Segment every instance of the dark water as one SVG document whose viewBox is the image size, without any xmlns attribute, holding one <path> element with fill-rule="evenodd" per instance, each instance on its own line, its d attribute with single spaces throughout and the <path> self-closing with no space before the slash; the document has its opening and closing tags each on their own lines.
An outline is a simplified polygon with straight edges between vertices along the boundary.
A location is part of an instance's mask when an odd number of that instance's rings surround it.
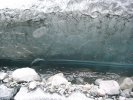
<svg viewBox="0 0 133 100">
<path fill-rule="evenodd" d="M 100 62 L 88 61 L 70 60 L 64 60 L 59 59 L 53 60 L 48 60 L 40 61 L 36 63 L 33 65 L 31 65 L 32 60 L 21 60 L 23 59 L 15 60 L 5 59 L 1 59 L 0 64 L 1 65 L 0 70 L 7 71 L 12 71 L 18 68 L 26 67 L 30 67 L 35 69 L 38 73 L 42 75 L 42 77 L 46 78 L 46 79 L 51 76 L 57 73 L 62 72 L 68 80 L 72 82 L 72 83 L 81 84 L 81 83 L 84 84 L 89 82 L 89 83 L 93 82 L 97 79 L 99 78 L 106 79 L 112 79 L 117 80 L 121 77 L 133 76 L 133 64 L 122 64 L 118 63 Z"/>
</svg>

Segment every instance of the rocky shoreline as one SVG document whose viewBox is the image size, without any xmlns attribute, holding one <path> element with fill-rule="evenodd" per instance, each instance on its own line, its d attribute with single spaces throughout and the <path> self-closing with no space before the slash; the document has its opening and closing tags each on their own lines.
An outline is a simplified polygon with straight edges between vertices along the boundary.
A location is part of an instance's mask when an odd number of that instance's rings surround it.
<svg viewBox="0 0 133 100">
<path fill-rule="evenodd" d="M 26 67 L 24 68 L 20 68 L 15 70 L 11 72 L 0 72 L 0 100 L 133 100 L 133 77 L 127 77 L 121 80 L 121 83 L 120 81 L 112 80 L 96 79 L 94 83 L 77 84 L 73 84 L 72 82 L 67 80 L 63 74 L 64 73 L 58 73 L 54 75 L 49 77 L 46 79 L 37 73 L 34 69 Z"/>
</svg>

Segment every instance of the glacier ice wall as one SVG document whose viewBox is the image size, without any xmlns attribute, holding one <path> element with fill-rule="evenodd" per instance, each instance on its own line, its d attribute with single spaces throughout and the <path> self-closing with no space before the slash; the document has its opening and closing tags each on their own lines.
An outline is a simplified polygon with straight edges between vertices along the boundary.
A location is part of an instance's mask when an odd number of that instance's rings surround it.
<svg viewBox="0 0 133 100">
<path fill-rule="evenodd" d="M 133 0 L 28 0 L 12 0 L 14 2 L 6 3 L 11 0 L 9 0 L 0 1 L 0 58 L 13 58 L 18 59 L 20 58 L 25 59 L 41 57 L 48 58 L 59 58 L 87 60 L 116 62 L 133 63 L 133 45 L 132 47 L 133 39 Z"/>
</svg>

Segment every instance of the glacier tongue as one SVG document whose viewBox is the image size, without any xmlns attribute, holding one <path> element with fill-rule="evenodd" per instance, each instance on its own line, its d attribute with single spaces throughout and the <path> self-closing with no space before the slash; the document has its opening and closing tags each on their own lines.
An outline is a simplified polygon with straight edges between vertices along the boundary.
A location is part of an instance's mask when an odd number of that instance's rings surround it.
<svg viewBox="0 0 133 100">
<path fill-rule="evenodd" d="M 0 0 L 0 58 L 13 58 L 18 59 L 22 58 L 24 59 L 44 57 L 45 58 L 57 58 L 70 59 L 89 60 L 115 62 L 121 62 L 132 63 L 133 56 L 132 55 L 133 48 L 132 45 L 133 41 L 132 37 L 133 27 L 133 0 L 13 0 L 8 4 L 9 0 Z"/>
</svg>

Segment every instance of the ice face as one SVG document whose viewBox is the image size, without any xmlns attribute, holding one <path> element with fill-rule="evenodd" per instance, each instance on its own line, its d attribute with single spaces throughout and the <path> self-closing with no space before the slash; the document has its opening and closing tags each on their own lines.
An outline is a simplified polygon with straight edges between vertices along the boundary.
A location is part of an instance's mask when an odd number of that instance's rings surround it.
<svg viewBox="0 0 133 100">
<path fill-rule="evenodd" d="M 21 58 L 30 58 L 34 57 L 35 58 L 39 57 L 58 58 L 77 59 L 86 60 L 105 61 L 122 62 L 131 63 L 133 58 L 132 54 L 133 49 L 132 45 L 133 39 L 132 40 L 133 24 L 133 0 L 31 0 L 27 1 L 23 0 L 15 1 L 4 4 L 9 0 L 2 1 L 4 2 L 0 1 L 0 8 L 1 6 L 0 15 L 0 57 Z"/>
</svg>

